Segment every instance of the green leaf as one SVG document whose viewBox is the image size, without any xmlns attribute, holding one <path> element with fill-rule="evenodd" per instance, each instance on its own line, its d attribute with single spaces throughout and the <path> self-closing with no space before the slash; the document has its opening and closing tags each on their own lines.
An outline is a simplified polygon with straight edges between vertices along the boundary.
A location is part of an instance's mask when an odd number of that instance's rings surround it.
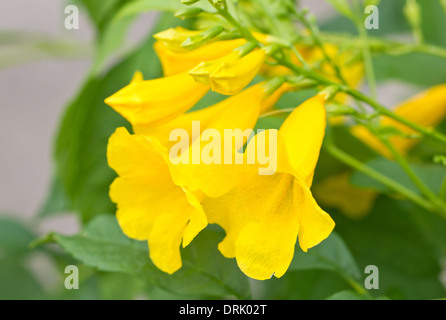
<svg viewBox="0 0 446 320">
<path fill-rule="evenodd" d="M 0 220 L 0 251 L 1 251 L 10 257 L 13 256 L 19 256 L 25 254 L 29 252 L 29 244 L 35 237 L 34 233 L 27 227 L 23 223 L 11 218 L 1 217 Z"/>
<path fill-rule="evenodd" d="M 138 294 L 142 292 L 144 285 L 142 281 L 134 276 L 122 273 L 101 273 L 99 275 L 98 288 L 102 299 L 109 300 L 131 300 L 137 298 Z"/>
<path fill-rule="evenodd" d="M 355 261 L 349 250 L 344 242 L 336 233 L 332 233 L 328 238 L 314 248 L 309 249 L 307 253 L 298 248 L 295 253 L 293 260 L 290 267 L 290 270 L 310 270 L 315 269 L 332 271 L 340 275 L 345 278 L 359 279 L 361 274 Z"/>
<path fill-rule="evenodd" d="M 365 218 L 359 221 L 353 221 L 336 214 L 336 210 L 326 209 L 334 218 L 336 222 L 336 230 L 342 237 L 349 247 L 361 270 L 365 270 L 366 266 L 373 265 L 379 268 L 379 289 L 367 291 L 374 297 L 386 296 L 392 299 L 433 299 L 445 296 L 445 290 L 439 280 L 440 270 L 440 253 L 438 249 L 439 240 L 436 235 L 444 235 L 444 224 L 438 225 L 437 234 L 426 228 L 426 217 L 429 213 L 421 210 L 416 206 L 410 203 L 382 196 L 377 201 L 371 213 Z"/>
<path fill-rule="evenodd" d="M 57 214 L 68 212 L 72 209 L 70 204 L 70 200 L 66 193 L 62 183 L 56 176 L 52 181 L 50 187 L 49 193 L 46 198 L 44 203 L 40 209 L 38 213 L 38 217 L 45 217 Z"/>
<path fill-rule="evenodd" d="M 72 3 L 76 5 L 81 5 L 87 12 L 94 25 L 95 25 L 98 31 L 101 32 L 109 19 L 110 19 L 121 6 L 123 6 L 126 1 L 118 0 L 109 0 L 105 1 L 101 0 L 73 0 Z"/>
<path fill-rule="evenodd" d="M 18 261 L 10 259 L 0 259 L 0 282 L 1 286 L 0 295 L 0 300 L 17 300 L 40 299 L 44 298 L 41 286 L 30 272 Z"/>
<path fill-rule="evenodd" d="M 365 295 L 362 295 L 352 291 L 342 291 L 332 295 L 325 300 L 371 300 L 371 298 Z"/>
<path fill-rule="evenodd" d="M 446 82 L 446 74 L 442 71 L 446 69 L 446 60 L 439 57 L 421 53 L 410 53 L 408 54 L 395 56 L 389 55 L 379 55 L 374 57 L 373 61 L 376 72 L 376 76 L 379 81 L 383 81 L 389 79 L 398 79 L 406 82 L 415 84 L 425 88 Z"/>
<path fill-rule="evenodd" d="M 379 5 L 379 29 L 373 31 L 373 36 L 380 36 L 404 32 L 410 32 L 410 27 L 407 22 L 402 11 L 403 5 L 405 4 L 405 0 L 393 0 L 391 1 L 381 1 Z M 343 32 L 347 32 L 353 34 L 358 34 L 354 23 L 352 23 L 351 19 L 345 16 L 336 16 L 329 20 L 324 22 L 321 27 L 321 30 Z"/>
<path fill-rule="evenodd" d="M 66 251 L 85 264 L 105 271 L 126 273 L 139 277 L 147 282 L 178 294 L 189 294 L 198 295 L 202 294 L 219 297 L 228 296 L 235 296 L 241 298 L 249 298 L 249 286 L 246 278 L 237 268 L 234 260 L 225 259 L 217 250 L 217 245 L 223 235 L 211 228 L 202 231 L 196 239 L 186 248 L 182 252 L 183 267 L 173 275 L 169 275 L 157 269 L 150 260 L 148 250 L 147 243 L 135 241 L 128 238 L 121 231 L 115 218 L 111 216 L 99 216 L 90 223 L 82 234 L 69 237 L 61 235 L 53 235 L 54 240 L 62 246 Z"/>
<path fill-rule="evenodd" d="M 429 43 L 442 47 L 446 47 L 446 34 L 442 31 L 446 29 L 446 22 L 445 13 L 442 9 L 444 8 L 440 2 L 441 1 L 418 1 L 421 8 L 421 12 L 422 16 L 421 18 L 423 22 L 421 26 L 424 40 Z"/>
<path fill-rule="evenodd" d="M 352 289 L 347 283 L 336 274 L 330 271 L 322 270 L 305 270 L 293 271 L 289 270 L 284 276 L 278 279 L 273 277 L 270 281 L 253 281 L 253 300 L 317 300 L 324 299 L 338 292 Z"/>
</svg>

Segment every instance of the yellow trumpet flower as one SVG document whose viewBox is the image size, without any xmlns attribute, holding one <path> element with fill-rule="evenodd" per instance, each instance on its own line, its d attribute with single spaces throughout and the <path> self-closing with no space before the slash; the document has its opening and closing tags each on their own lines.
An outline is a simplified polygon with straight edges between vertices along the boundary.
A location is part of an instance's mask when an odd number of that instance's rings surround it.
<svg viewBox="0 0 446 320">
<path fill-rule="evenodd" d="M 187 72 L 168 77 L 144 81 L 141 73 L 137 72 L 130 84 L 117 92 L 104 101 L 124 117 L 133 125 L 152 125 L 166 121 L 175 117 L 185 112 L 194 106 L 209 90 L 210 86 L 197 83 Z"/>
<path fill-rule="evenodd" d="M 117 204 L 117 219 L 124 233 L 130 238 L 148 241 L 150 256 L 154 264 L 164 272 L 173 273 L 181 267 L 180 245 L 187 246 L 192 240 L 208 223 L 201 206 L 202 196 L 201 192 L 193 192 L 192 188 L 184 183 L 189 180 L 184 177 L 184 167 L 174 165 L 169 158 L 169 150 L 173 142 L 169 142 L 169 133 L 176 128 L 182 128 L 190 133 L 191 143 L 198 138 L 203 130 L 210 128 L 221 130 L 232 128 L 246 129 L 255 126 L 263 100 L 266 96 L 262 83 L 249 88 L 238 95 L 233 96 L 212 107 L 188 113 L 160 126 L 135 126 L 137 134 L 131 136 L 125 128 L 118 128 L 109 141 L 107 154 L 109 166 L 117 172 L 118 176 L 110 187 L 110 196 L 113 202 Z M 200 121 L 202 130 L 196 134 L 192 132 L 192 121 Z M 194 179 L 201 179 L 198 175 Z"/>
<path fill-rule="evenodd" d="M 125 128 L 118 128 L 109 140 L 107 156 L 110 167 L 118 173 L 119 177 L 115 179 L 110 188 L 110 199 L 117 204 L 117 217 L 120 227 L 128 237 L 139 240 L 147 240 L 151 259 L 156 266 L 163 271 L 171 274 L 179 269 L 182 265 L 180 253 L 180 244 L 187 246 L 198 233 L 207 226 L 207 220 L 200 203 L 200 199 L 185 188 L 174 183 L 171 177 L 172 168 L 166 160 L 167 150 L 155 140 L 139 135 L 130 135 Z"/>
<path fill-rule="evenodd" d="M 255 164 L 232 165 L 235 174 L 227 175 L 223 165 L 214 166 L 215 171 L 222 170 L 226 174 L 218 175 L 208 168 L 209 175 L 213 180 L 203 179 L 203 184 L 197 187 L 206 194 L 213 193 L 221 196 L 204 198 L 203 207 L 210 223 L 220 224 L 226 232 L 226 237 L 219 245 L 219 249 L 226 258 L 236 258 L 238 265 L 245 274 L 252 278 L 260 280 L 268 279 L 273 275 L 280 277 L 286 272 L 292 260 L 297 239 L 301 248 L 305 251 L 319 243 L 329 236 L 334 227 L 334 223 L 330 216 L 319 207 L 311 194 L 310 188 L 325 131 L 326 117 L 323 98 L 317 95 L 298 107 L 287 119 L 278 132 L 277 148 L 279 161 L 277 171 L 271 175 L 259 175 L 257 169 L 264 164 L 257 160 Z M 271 129 L 259 134 L 249 142 L 244 155 L 260 141 L 264 141 L 268 151 L 270 143 L 276 143 L 267 138 Z M 222 184 L 219 179 L 225 179 Z"/>
<path fill-rule="evenodd" d="M 186 113 L 159 125 L 144 124 L 142 125 L 134 125 L 133 129 L 136 134 L 144 135 L 150 137 L 156 137 L 164 146 L 172 146 L 175 142 L 169 140 L 169 135 L 172 130 L 177 129 L 185 129 L 188 133 L 189 137 L 200 138 L 192 135 L 192 121 L 200 121 L 201 131 L 209 128 L 216 129 L 221 131 L 232 128 L 249 128 L 254 127 L 261 110 L 271 106 L 274 103 L 273 98 L 276 102 L 280 96 L 276 94 L 274 97 L 267 97 L 262 83 L 250 87 L 238 94 L 230 97 L 212 106 L 192 112 Z M 240 106 L 244 106 L 244 110 L 240 114 Z"/>
</svg>

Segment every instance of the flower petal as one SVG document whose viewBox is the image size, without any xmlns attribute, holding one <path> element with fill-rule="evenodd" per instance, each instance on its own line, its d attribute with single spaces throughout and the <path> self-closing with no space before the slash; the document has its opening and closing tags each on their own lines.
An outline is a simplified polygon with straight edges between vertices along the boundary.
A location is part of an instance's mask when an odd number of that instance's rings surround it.
<svg viewBox="0 0 446 320">
<path fill-rule="evenodd" d="M 314 171 L 318 160 L 321 147 L 325 133 L 326 123 L 326 114 L 324 104 L 324 99 L 321 95 L 318 95 L 306 101 L 292 112 L 281 126 L 280 132 L 285 141 L 289 157 L 290 163 L 295 170 L 300 173 L 307 185 L 311 187 Z"/>
<path fill-rule="evenodd" d="M 221 197 L 215 199 L 209 198 L 204 200 L 203 205 L 210 223 L 216 223 L 223 227 L 226 232 L 226 237 L 219 245 L 219 249 L 225 257 L 231 258 L 236 257 L 238 264 L 242 271 L 250 277 L 261 280 L 268 279 L 275 273 L 278 278 L 285 272 L 292 260 L 299 227 L 298 218 L 293 209 L 295 209 L 293 197 L 292 182 L 292 176 L 287 174 L 279 174 L 271 176 L 259 176 L 254 173 L 232 190 Z"/>
<path fill-rule="evenodd" d="M 183 245 L 187 245 L 207 224 L 207 220 L 202 209 L 198 198 L 173 183 L 169 167 L 166 162 L 165 149 L 158 143 L 142 136 L 130 135 L 125 128 L 118 128 L 110 139 L 107 153 L 109 164 L 119 175 L 110 187 L 110 196 L 113 202 L 117 203 L 117 219 L 124 233 L 131 238 L 141 240 L 148 240 L 151 259 L 158 268 L 168 273 L 173 273 L 181 267 L 180 244 L 183 238 Z"/>
<path fill-rule="evenodd" d="M 187 50 L 180 52 L 175 51 L 170 49 L 165 43 L 158 41 L 155 43 L 154 48 L 161 62 L 165 76 L 168 76 L 191 70 L 203 61 L 209 61 L 218 59 L 228 54 L 235 49 L 247 42 L 243 39 L 234 39 L 236 40 L 217 41 L 203 46 L 191 51 Z"/>
<path fill-rule="evenodd" d="M 305 251 L 323 240 L 329 235 L 334 226 L 332 219 L 318 207 L 307 188 L 291 175 L 286 173 L 279 173 L 269 176 L 259 176 L 255 172 L 245 175 L 245 180 L 226 194 L 218 198 L 206 198 L 202 203 L 210 223 L 218 223 L 226 232 L 226 237 L 218 246 L 224 256 L 230 258 L 235 257 L 240 268 L 247 276 L 260 280 L 269 279 L 273 274 L 277 277 L 281 277 L 287 270 L 292 260 L 298 235 L 301 247 Z"/>
<path fill-rule="evenodd" d="M 192 107 L 209 91 L 210 87 L 199 83 L 195 82 L 193 78 L 185 72 L 173 76 L 151 80 L 142 81 L 139 77 L 135 79 L 127 86 L 104 101 L 119 113 L 133 125 L 142 124 L 156 124 L 170 119 L 183 113 Z"/>
<path fill-rule="evenodd" d="M 314 247 L 328 237 L 334 228 L 335 224 L 330 215 L 323 211 L 316 202 L 311 192 L 307 186 L 295 179 L 294 183 L 299 184 L 303 193 L 303 197 L 299 204 L 300 212 L 301 212 L 299 221 L 300 225 L 299 235 L 299 244 L 303 251 L 306 251 L 310 248 Z"/>
<path fill-rule="evenodd" d="M 265 52 L 259 48 L 241 58 L 232 62 L 225 62 L 208 77 L 211 79 L 212 90 L 219 93 L 227 95 L 232 95 L 236 94 L 242 90 L 254 79 L 264 62 L 265 58 Z"/>
</svg>

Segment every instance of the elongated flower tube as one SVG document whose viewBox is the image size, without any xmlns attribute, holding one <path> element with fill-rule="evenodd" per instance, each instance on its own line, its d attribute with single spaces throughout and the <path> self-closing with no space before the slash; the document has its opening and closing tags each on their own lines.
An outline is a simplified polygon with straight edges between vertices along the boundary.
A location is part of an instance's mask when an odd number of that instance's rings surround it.
<svg viewBox="0 0 446 320">
<path fill-rule="evenodd" d="M 250 87 L 238 94 L 230 97 L 212 106 L 195 111 L 183 114 L 169 121 L 156 126 L 152 125 L 137 125 L 133 127 L 135 133 L 151 137 L 156 137 L 163 145 L 171 147 L 177 141 L 169 141 L 169 136 L 172 130 L 179 129 L 186 131 L 190 139 L 189 143 L 198 138 L 202 131 L 209 128 L 220 130 L 235 128 L 253 128 L 259 116 L 260 110 L 264 108 L 263 102 L 267 97 L 262 83 Z M 192 133 L 192 122 L 197 121 L 200 123 L 200 131 Z M 239 106 L 244 106 L 242 112 Z M 268 104 L 271 105 L 268 99 Z"/>
<path fill-rule="evenodd" d="M 238 93 L 246 87 L 253 79 L 257 74 L 265 59 L 265 52 L 260 49 L 255 49 L 241 58 L 241 51 L 235 50 L 220 59 L 210 61 L 202 62 L 188 73 L 193 76 L 197 82 L 208 85 L 211 85 L 212 90 L 219 93 L 227 95 L 233 95 Z"/>
<path fill-rule="evenodd" d="M 446 84 L 442 84 L 431 88 L 404 102 L 394 109 L 395 113 L 412 122 L 425 127 L 435 127 L 446 118 Z M 379 153 L 388 158 L 393 158 L 392 154 L 381 141 L 374 136 L 368 129 L 362 126 L 354 126 L 351 130 L 354 135 Z M 388 139 L 396 150 L 403 154 L 407 153 L 413 146 L 419 142 L 419 139 L 408 138 L 401 136 L 394 136 Z M 384 117 L 380 125 L 386 127 L 392 127 L 398 130 L 403 134 L 408 135 L 415 134 L 416 131 L 390 118 Z"/>
<path fill-rule="evenodd" d="M 185 112 L 194 106 L 209 90 L 210 86 L 198 83 L 186 72 L 172 76 L 151 80 L 144 81 L 141 73 L 136 73 L 130 84 L 117 92 L 104 101 L 124 117 L 133 125 L 146 124 L 155 124 L 163 122 L 173 118 Z"/>
<path fill-rule="evenodd" d="M 169 141 L 169 135 L 172 130 L 179 128 L 187 130 L 189 136 L 193 137 L 191 125 L 193 121 L 200 121 L 201 131 L 209 128 L 221 130 L 235 128 L 250 128 L 254 126 L 258 118 L 259 114 L 266 112 L 271 109 L 283 94 L 293 89 L 293 86 L 285 83 L 269 95 L 266 93 L 265 83 L 259 83 L 248 88 L 237 95 L 228 98 L 212 106 L 196 111 L 185 113 L 175 118 L 163 123 L 156 125 L 148 124 L 134 125 L 133 128 L 134 133 L 143 135 L 156 137 L 164 146 L 172 146 L 175 142 Z M 246 117 L 249 117 L 249 125 L 244 122 Z M 219 123 L 225 124 L 223 127 Z"/>
<path fill-rule="evenodd" d="M 273 275 L 280 277 L 286 272 L 292 260 L 297 239 L 301 248 L 305 251 L 319 243 L 329 236 L 334 227 L 334 223 L 330 216 L 319 207 L 311 194 L 310 187 L 325 131 L 326 117 L 323 98 L 317 95 L 298 107 L 287 119 L 277 133 L 277 154 L 278 164 L 276 172 L 270 175 L 258 175 L 258 168 L 265 165 L 258 160 L 252 165 L 232 165 L 233 169 L 239 171 L 235 179 L 222 185 L 214 181 L 212 194 L 218 194 L 219 189 L 224 189 L 219 197 L 208 197 L 203 200 L 203 207 L 210 223 L 220 224 L 226 232 L 226 237 L 219 245 L 219 249 L 226 258 L 236 258 L 239 268 L 249 277 L 260 280 L 268 279 Z M 270 150 L 270 145 L 276 142 L 268 138 L 269 130 L 256 135 L 248 144 L 244 156 L 248 154 L 253 147 L 262 141 L 266 144 L 265 149 Z M 214 170 L 221 170 L 222 166 L 214 166 Z M 199 187 L 209 195 L 209 190 Z M 214 179 L 219 175 L 211 174 Z M 228 191 L 228 184 L 232 184 Z"/>
<path fill-rule="evenodd" d="M 203 46 L 191 51 L 189 50 L 179 52 L 171 49 L 164 42 L 158 41 L 154 44 L 154 48 L 161 62 L 163 70 L 165 76 L 168 76 L 191 70 L 203 61 L 209 61 L 218 59 L 228 54 L 235 49 L 247 42 L 243 39 L 236 39 L 234 40 L 216 41 Z"/>
<path fill-rule="evenodd" d="M 181 53 L 188 52 L 188 49 L 182 47 L 182 45 L 187 38 L 197 35 L 202 31 L 191 30 L 183 28 L 184 27 L 177 27 L 168 29 L 154 34 L 154 38 L 159 42 L 163 44 L 168 50 L 175 52 Z"/>
<path fill-rule="evenodd" d="M 180 244 L 187 246 L 192 240 L 208 223 L 200 204 L 200 199 L 186 189 L 173 183 L 171 176 L 171 167 L 166 159 L 167 151 L 156 140 L 139 135 L 130 135 L 125 128 L 118 128 L 109 141 L 107 155 L 109 166 L 115 170 L 119 176 L 110 187 L 110 197 L 117 205 L 117 217 L 120 227 L 128 237 L 139 240 L 147 240 L 151 259 L 158 268 L 167 273 L 172 273 L 178 270 L 182 265 L 180 253 Z"/>
</svg>

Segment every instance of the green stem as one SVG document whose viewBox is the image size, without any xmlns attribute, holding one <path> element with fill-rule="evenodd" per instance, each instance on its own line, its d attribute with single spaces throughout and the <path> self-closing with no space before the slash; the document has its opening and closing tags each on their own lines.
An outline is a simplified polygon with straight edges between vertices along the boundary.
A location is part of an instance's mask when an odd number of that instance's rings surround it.
<svg viewBox="0 0 446 320">
<path fill-rule="evenodd" d="M 414 192 L 377 171 L 371 168 L 365 164 L 359 161 L 335 146 L 333 143 L 329 143 L 325 145 L 326 151 L 331 155 L 342 162 L 354 169 L 367 175 L 377 181 L 388 187 L 398 193 L 404 196 L 408 199 L 417 204 L 421 207 L 429 211 L 438 213 L 437 207 L 428 201 L 427 201 Z M 444 214 L 442 218 L 446 218 Z"/>
<path fill-rule="evenodd" d="M 311 69 L 307 63 L 299 52 L 294 45 L 291 45 L 291 49 L 292 51 L 298 59 L 302 65 L 306 70 L 310 70 Z"/>
<path fill-rule="evenodd" d="M 442 206 L 440 205 L 441 201 L 425 184 L 417 175 L 410 166 L 406 159 L 401 155 L 387 139 L 380 139 L 392 153 L 395 159 L 406 173 L 411 180 L 426 197 L 433 203 L 439 205 L 439 209 L 441 210 Z"/>
<path fill-rule="evenodd" d="M 371 37 L 368 34 L 367 39 L 369 43 L 370 51 L 378 53 L 389 53 L 393 55 L 398 53 L 403 54 L 415 52 L 424 53 L 446 59 L 446 49 L 444 48 L 424 43 L 403 43 L 379 38 Z M 341 34 L 336 34 L 320 33 L 321 41 L 340 45 L 346 45 L 350 47 L 362 47 L 363 39 L 355 37 L 351 35 L 345 36 Z"/>
<path fill-rule="evenodd" d="M 343 273 L 342 274 L 341 273 L 342 277 L 358 294 L 362 295 L 366 294 L 366 291 L 356 280 L 349 276 Z"/>
<path fill-rule="evenodd" d="M 259 43 L 257 39 L 244 27 L 235 19 L 231 15 L 226 8 L 222 8 L 214 4 L 212 0 L 209 0 L 209 3 L 216 9 L 218 13 L 236 28 L 241 34 L 245 39 L 251 42 Z"/>
<path fill-rule="evenodd" d="M 426 128 L 410 121 L 389 110 L 374 99 L 369 97 L 354 89 L 348 86 L 340 84 L 330 80 L 323 76 L 313 71 L 298 66 L 283 58 L 283 54 L 279 57 L 276 55 L 273 56 L 278 63 L 288 68 L 298 75 L 303 75 L 308 78 L 319 82 L 320 84 L 328 86 L 332 85 L 336 86 L 340 86 L 341 90 L 347 93 L 354 98 L 368 104 L 380 113 L 405 125 L 424 135 L 440 142 L 446 144 L 446 136 L 430 128 Z M 226 10 L 214 5 L 220 15 L 224 18 L 236 28 L 246 40 L 256 43 L 259 46 L 263 46 L 250 32 L 231 16 L 231 14 Z M 208 1 L 213 4 L 212 0 Z"/>
<path fill-rule="evenodd" d="M 360 35 L 360 38 L 362 41 L 361 49 L 364 60 L 364 63 L 367 80 L 372 97 L 376 100 L 377 96 L 376 83 L 372 57 L 370 49 L 367 31 L 361 19 L 357 19 L 355 22 L 357 28 Z M 359 6 L 359 2 L 355 2 L 358 11 L 361 15 L 360 7 Z"/>
<path fill-rule="evenodd" d="M 410 121 L 399 115 L 391 111 L 379 103 L 358 91 L 351 88 L 345 87 L 341 89 L 350 95 L 366 103 L 382 114 L 405 125 L 410 128 L 416 131 L 421 133 L 426 136 L 446 144 L 446 136 L 436 131 L 431 128 L 426 128 Z"/>
<path fill-rule="evenodd" d="M 341 71 L 337 63 L 335 63 L 326 50 L 324 45 L 319 36 L 319 32 L 307 18 L 302 14 L 297 11 L 295 7 L 291 6 L 290 7 L 295 17 L 307 28 L 310 33 L 310 35 L 316 45 L 321 51 L 323 55 L 325 60 L 332 66 L 336 74 L 339 79 L 343 84 L 348 85 L 347 82 L 343 76 Z M 292 47 L 296 50 L 294 46 Z"/>
</svg>

